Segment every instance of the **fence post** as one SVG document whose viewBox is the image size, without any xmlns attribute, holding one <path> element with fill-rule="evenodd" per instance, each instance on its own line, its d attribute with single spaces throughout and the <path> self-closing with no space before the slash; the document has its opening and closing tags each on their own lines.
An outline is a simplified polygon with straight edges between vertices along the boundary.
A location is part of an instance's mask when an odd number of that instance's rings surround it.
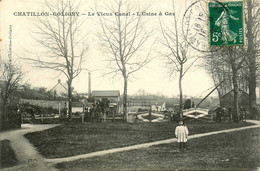
<svg viewBox="0 0 260 171">
<path fill-rule="evenodd" d="M 152 118 L 151 111 L 152 113 L 151 109 L 151 106 L 150 104 L 149 115 L 149 121 L 150 123 L 152 119 L 151 116 Z"/>
<path fill-rule="evenodd" d="M 60 103 L 59 101 L 58 105 L 59 115 L 60 118 L 61 116 Z"/>
</svg>

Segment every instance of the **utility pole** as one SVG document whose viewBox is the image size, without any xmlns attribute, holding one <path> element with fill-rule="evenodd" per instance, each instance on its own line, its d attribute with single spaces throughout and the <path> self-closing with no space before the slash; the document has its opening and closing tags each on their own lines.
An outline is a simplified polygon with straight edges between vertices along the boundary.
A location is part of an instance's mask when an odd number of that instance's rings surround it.
<svg viewBox="0 0 260 171">
<path fill-rule="evenodd" d="M 88 99 L 91 99 L 91 72 L 89 72 L 88 75 Z"/>
</svg>

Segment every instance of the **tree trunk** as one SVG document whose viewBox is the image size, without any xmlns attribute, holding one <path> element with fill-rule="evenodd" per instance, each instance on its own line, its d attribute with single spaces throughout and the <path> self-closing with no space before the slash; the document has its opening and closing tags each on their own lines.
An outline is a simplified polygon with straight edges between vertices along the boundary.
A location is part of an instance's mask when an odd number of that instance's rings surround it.
<svg viewBox="0 0 260 171">
<path fill-rule="evenodd" d="M 233 115 L 233 120 L 234 122 L 238 122 L 238 89 L 237 78 L 237 74 L 234 70 L 233 72 L 233 76 L 232 77 L 233 81 L 233 85 L 234 89 L 233 88 L 234 96 L 234 102 L 233 106 L 234 104 Z"/>
<path fill-rule="evenodd" d="M 255 60 L 253 63 L 252 61 L 253 60 L 249 58 L 249 62 L 250 61 L 249 64 L 251 67 L 248 68 L 250 68 L 249 75 L 250 75 L 249 78 L 249 109 L 250 117 L 254 116 L 255 115 L 251 112 L 253 112 L 253 108 L 257 107 L 256 106 L 256 73 Z"/>
<path fill-rule="evenodd" d="M 182 118 L 182 114 L 183 104 L 183 98 L 182 85 L 183 71 L 183 64 L 180 65 L 179 80 L 179 89 L 180 97 L 179 101 L 180 105 L 180 118 Z"/>
<path fill-rule="evenodd" d="M 3 104 L 2 108 L 3 106 L 2 110 L 3 120 L 1 124 L 3 124 L 3 126 L 1 126 L 5 129 L 8 128 L 9 124 L 9 119 L 8 121 L 6 110 L 7 106 L 7 102 L 4 98 L 3 103 Z"/>
<path fill-rule="evenodd" d="M 72 80 L 68 80 L 68 121 L 71 121 L 72 111 Z"/>
<path fill-rule="evenodd" d="M 126 76 L 124 76 L 124 87 L 123 102 L 123 120 L 127 119 L 126 118 L 127 112 L 127 82 L 128 84 L 127 80 L 128 81 Z"/>
<path fill-rule="evenodd" d="M 222 105 L 221 93 L 219 89 L 217 89 L 219 99 L 219 103 L 221 107 Z M 215 86 L 216 86 L 216 85 L 215 84 Z"/>
<path fill-rule="evenodd" d="M 248 10 L 248 15 L 247 30 L 248 48 L 247 50 L 249 59 L 249 113 L 251 117 L 253 115 L 252 110 L 256 105 L 256 56 L 254 52 L 254 46 L 253 27 L 253 20 L 252 9 L 253 7 L 252 0 L 248 0 L 247 2 Z"/>
</svg>

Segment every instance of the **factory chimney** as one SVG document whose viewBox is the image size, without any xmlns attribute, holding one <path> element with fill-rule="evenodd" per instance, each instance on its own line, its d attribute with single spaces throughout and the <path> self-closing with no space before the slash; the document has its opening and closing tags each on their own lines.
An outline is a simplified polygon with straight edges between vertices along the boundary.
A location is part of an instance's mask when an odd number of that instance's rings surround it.
<svg viewBox="0 0 260 171">
<path fill-rule="evenodd" d="M 88 95 L 89 93 L 88 97 L 90 100 L 91 96 L 91 73 L 89 71 L 88 76 L 88 80 L 89 78 L 88 83 Z"/>
</svg>

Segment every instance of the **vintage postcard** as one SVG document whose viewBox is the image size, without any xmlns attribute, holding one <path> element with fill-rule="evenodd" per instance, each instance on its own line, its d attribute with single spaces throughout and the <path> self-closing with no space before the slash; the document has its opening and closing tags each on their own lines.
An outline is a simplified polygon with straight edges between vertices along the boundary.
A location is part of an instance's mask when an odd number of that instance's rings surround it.
<svg viewBox="0 0 260 171">
<path fill-rule="evenodd" d="M 125 170 L 260 170 L 260 165 L 260 133 L 260 0 L 90 0 L 0 0 L 0 170 L 7 170 Z"/>
</svg>

